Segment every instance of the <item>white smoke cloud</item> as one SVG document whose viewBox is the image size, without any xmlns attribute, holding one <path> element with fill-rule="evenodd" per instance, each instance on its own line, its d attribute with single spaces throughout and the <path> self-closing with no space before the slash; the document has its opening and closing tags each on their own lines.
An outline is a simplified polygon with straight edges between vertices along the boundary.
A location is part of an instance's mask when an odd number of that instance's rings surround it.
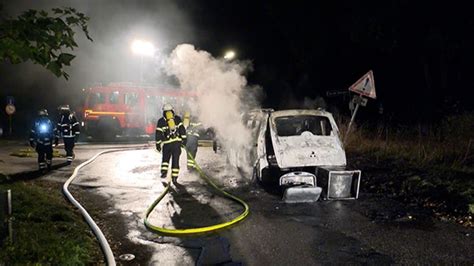
<svg viewBox="0 0 474 266">
<path fill-rule="evenodd" d="M 68 104 L 79 113 L 83 107 L 84 93 L 81 89 L 100 84 L 106 85 L 110 83 L 124 82 L 140 83 L 142 73 L 145 83 L 155 84 L 157 79 L 151 71 L 154 62 L 151 57 L 139 57 L 131 51 L 130 46 L 134 39 L 142 39 L 154 43 L 160 53 L 166 51 L 180 43 L 197 41 L 195 35 L 196 29 L 188 10 L 183 8 L 181 1 L 169 0 L 138 1 L 116 0 L 34 0 L 0 1 L 2 18 L 14 18 L 29 9 L 46 10 L 51 16 L 51 9 L 59 7 L 71 7 L 91 18 L 88 23 L 90 36 L 94 41 L 90 43 L 79 28 L 74 28 L 76 41 L 79 46 L 72 51 L 66 49 L 62 52 L 70 52 L 76 56 L 69 67 L 64 68 L 70 75 L 70 80 L 58 78 L 43 67 L 29 62 L 12 65 L 7 62 L 0 62 L 0 99 L 7 95 L 14 96 L 17 104 L 16 123 L 18 130 L 27 131 L 38 108 L 47 108 L 50 112 L 61 104 Z M 0 127 L 6 123 L 6 116 L 0 113 Z M 198 5 L 193 2 L 186 5 Z"/>
<path fill-rule="evenodd" d="M 252 147 L 251 132 L 242 122 L 242 116 L 244 112 L 249 106 L 244 103 L 245 99 L 254 98 L 252 95 L 246 95 L 252 91 L 259 91 L 257 88 L 247 88 L 247 81 L 243 73 L 247 70 L 248 63 L 240 63 L 233 61 L 230 62 L 223 59 L 217 59 L 207 52 L 196 50 L 194 46 L 189 44 L 181 44 L 174 49 L 166 63 L 165 68 L 168 74 L 176 76 L 182 89 L 195 91 L 197 95 L 197 101 L 195 105 L 191 107 L 204 127 L 212 127 L 216 132 L 219 143 L 220 142 L 232 163 L 236 166 L 237 162 L 232 162 L 232 157 L 237 161 L 236 152 L 245 158 Z M 250 165 L 250 161 L 243 164 L 240 161 L 239 166 Z M 240 156 L 240 160 L 244 159 Z"/>
</svg>

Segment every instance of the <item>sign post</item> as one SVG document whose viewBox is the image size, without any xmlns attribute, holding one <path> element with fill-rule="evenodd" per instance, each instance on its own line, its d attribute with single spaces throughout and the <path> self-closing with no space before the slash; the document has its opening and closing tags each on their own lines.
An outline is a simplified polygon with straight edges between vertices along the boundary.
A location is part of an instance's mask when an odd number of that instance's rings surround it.
<svg viewBox="0 0 474 266">
<path fill-rule="evenodd" d="M 9 134 L 11 137 L 12 133 L 12 115 L 15 113 L 16 109 L 14 104 L 15 102 L 15 100 L 13 96 L 7 96 L 6 99 L 6 105 L 5 110 L 7 114 L 9 117 Z"/>
<path fill-rule="evenodd" d="M 376 98 L 374 78 L 372 70 L 371 70 L 363 76 L 351 86 L 349 87 L 349 91 L 353 91 L 359 95 L 354 96 L 352 101 L 355 106 L 354 110 L 352 113 L 351 119 L 345 134 L 343 142 L 346 143 L 347 138 L 350 132 L 351 127 L 355 118 L 357 112 L 360 106 L 366 106 L 368 99 L 363 96 L 369 97 L 374 99 Z"/>
<path fill-rule="evenodd" d="M 14 105 L 12 104 L 7 104 L 5 108 L 5 110 L 7 114 L 9 117 L 9 134 L 11 137 L 12 133 L 12 115 L 15 113 L 16 109 Z"/>
<path fill-rule="evenodd" d="M 5 239 L 8 239 L 10 241 L 14 240 L 13 239 L 12 220 L 12 213 L 11 194 L 11 190 L 8 190 L 4 192 L 0 192 L 0 243 L 4 242 Z"/>
</svg>

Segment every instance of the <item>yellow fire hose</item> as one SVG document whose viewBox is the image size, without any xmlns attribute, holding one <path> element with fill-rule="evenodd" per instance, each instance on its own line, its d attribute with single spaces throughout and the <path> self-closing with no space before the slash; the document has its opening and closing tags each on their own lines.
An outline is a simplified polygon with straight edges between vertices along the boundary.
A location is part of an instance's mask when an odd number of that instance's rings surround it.
<svg viewBox="0 0 474 266">
<path fill-rule="evenodd" d="M 171 182 L 168 183 L 165 189 L 147 210 L 144 221 L 145 226 L 151 231 L 155 232 L 159 234 L 173 236 L 187 236 L 195 234 L 199 234 L 216 231 L 230 226 L 235 224 L 241 221 L 247 217 L 249 213 L 249 206 L 244 201 L 237 197 L 221 189 L 204 173 L 191 154 L 187 151 L 186 151 L 189 157 L 193 162 L 200 177 L 204 179 L 208 184 L 220 192 L 224 196 L 240 204 L 244 207 L 244 211 L 237 217 L 230 221 L 218 224 L 203 227 L 182 229 L 169 229 L 151 224 L 148 220 L 149 215 L 169 191 Z"/>
</svg>

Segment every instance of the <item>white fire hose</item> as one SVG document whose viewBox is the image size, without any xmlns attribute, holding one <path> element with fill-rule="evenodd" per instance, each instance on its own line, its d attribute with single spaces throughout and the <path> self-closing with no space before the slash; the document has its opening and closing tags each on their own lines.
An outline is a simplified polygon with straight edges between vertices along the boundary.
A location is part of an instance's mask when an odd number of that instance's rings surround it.
<svg viewBox="0 0 474 266">
<path fill-rule="evenodd" d="M 131 147 L 121 147 L 103 151 L 98 153 L 94 156 L 88 160 L 84 162 L 75 168 L 73 173 L 69 179 L 64 183 L 63 188 L 63 193 L 72 204 L 77 207 L 88 224 L 96 236 L 98 240 L 106 261 L 107 265 L 115 266 L 116 264 L 114 256 L 109 244 L 107 240 L 102 232 L 95 222 L 91 217 L 85 208 L 73 197 L 69 191 L 68 187 L 77 176 L 80 169 L 87 165 L 91 163 L 98 157 L 104 154 L 129 150 L 144 149 L 148 148 L 148 146 L 135 146 Z"/>
</svg>

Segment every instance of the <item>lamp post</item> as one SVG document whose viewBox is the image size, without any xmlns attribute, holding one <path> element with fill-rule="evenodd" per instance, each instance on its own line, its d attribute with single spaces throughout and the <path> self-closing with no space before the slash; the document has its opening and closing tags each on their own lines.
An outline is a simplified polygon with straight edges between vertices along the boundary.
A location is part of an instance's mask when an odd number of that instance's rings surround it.
<svg viewBox="0 0 474 266">
<path fill-rule="evenodd" d="M 131 45 L 131 49 L 133 53 L 140 56 L 140 83 L 143 83 L 143 64 L 144 58 L 145 56 L 149 57 L 153 56 L 155 52 L 155 48 L 153 44 L 151 42 L 137 39 L 133 41 Z"/>
</svg>

